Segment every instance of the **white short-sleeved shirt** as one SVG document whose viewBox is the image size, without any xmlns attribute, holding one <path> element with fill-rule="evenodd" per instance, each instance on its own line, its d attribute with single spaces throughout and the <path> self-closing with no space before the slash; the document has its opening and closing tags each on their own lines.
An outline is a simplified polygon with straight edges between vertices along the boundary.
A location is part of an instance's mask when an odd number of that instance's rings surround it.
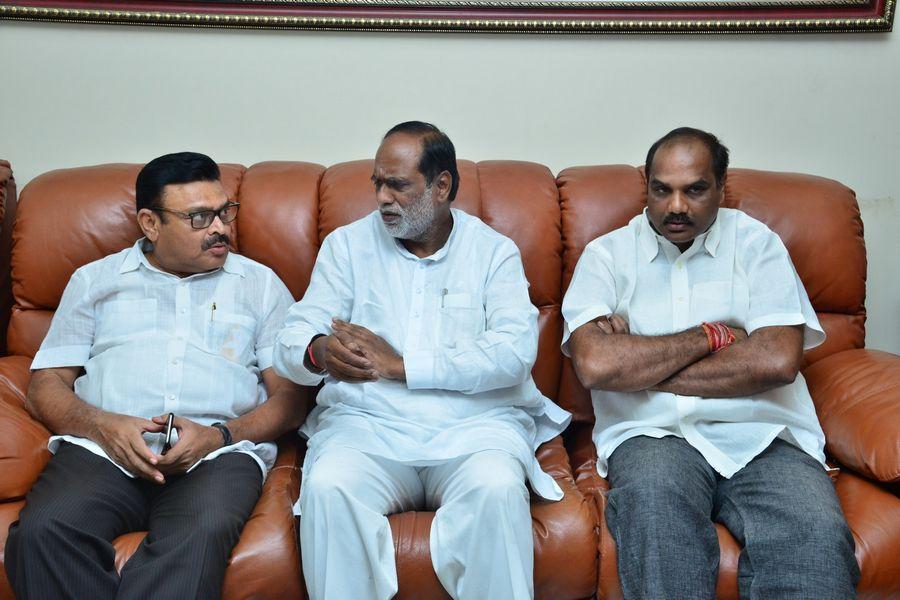
<svg viewBox="0 0 900 600">
<path fill-rule="evenodd" d="M 619 314 L 628 321 L 632 335 L 650 336 L 672 334 L 716 320 L 752 332 L 762 327 L 804 325 L 804 350 L 820 345 L 826 338 L 782 240 L 762 223 L 738 210 L 720 208 L 715 223 L 683 253 L 651 227 L 645 213 L 635 217 L 628 225 L 589 242 L 580 258 L 562 306 L 565 324 L 562 347 L 567 356 L 570 333 L 600 316 Z M 824 437 L 802 374 L 793 383 L 746 398 L 707 398 L 652 391 L 627 393 L 591 390 L 596 420 L 593 435 L 598 454 L 598 472 L 606 477 L 608 456 L 625 440 L 640 435 L 659 437 L 673 435 L 685 438 L 725 478 L 731 477 L 779 436 L 796 445 L 824 465 Z"/>
<path fill-rule="evenodd" d="M 537 309 L 531 304 L 519 251 L 513 242 L 466 213 L 452 209 L 453 228 L 445 246 L 429 257 L 417 258 L 386 232 L 378 211 L 333 232 L 323 241 L 306 295 L 290 309 L 284 330 L 278 335 L 274 359 L 276 372 L 302 385 L 316 385 L 324 379 L 303 367 L 304 352 L 314 335 L 330 333 L 332 316 L 366 327 L 383 338 L 403 356 L 407 382 L 381 380 L 359 384 L 342 382 L 326 376 L 315 407 L 300 431 L 310 439 L 304 466 L 310 466 L 329 445 L 349 447 L 410 465 L 427 466 L 490 448 L 508 452 L 521 461 L 536 493 L 551 500 L 563 497 L 557 483 L 541 469 L 533 453 L 537 446 L 562 432 L 572 416 L 540 393 L 530 374 L 538 349 Z"/>
<path fill-rule="evenodd" d="M 236 418 L 263 403 L 267 396 L 260 372 L 271 367 L 274 339 L 293 300 L 285 285 L 270 268 L 230 252 L 222 269 L 181 278 L 156 269 L 143 254 L 144 237 L 132 247 L 79 268 L 70 279 L 47 334 L 30 369 L 81 366 L 86 372 L 75 380 L 74 391 L 81 400 L 106 411 L 146 418 L 169 412 L 205 425 Z M 274 462 L 276 451 L 274 443 L 257 444 L 244 440 L 203 457 L 205 461 L 227 452 L 245 452 L 255 459 L 264 475 Z M 75 443 L 109 460 L 105 452 L 94 441 L 69 435 L 50 437 L 49 448 L 53 453 L 62 441 Z M 162 435 L 144 434 L 153 452 L 161 451 Z"/>
</svg>

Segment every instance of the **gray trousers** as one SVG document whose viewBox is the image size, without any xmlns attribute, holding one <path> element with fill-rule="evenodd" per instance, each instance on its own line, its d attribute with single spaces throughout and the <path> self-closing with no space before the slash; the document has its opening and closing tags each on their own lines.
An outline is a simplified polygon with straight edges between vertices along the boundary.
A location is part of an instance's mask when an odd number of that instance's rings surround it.
<svg viewBox="0 0 900 600">
<path fill-rule="evenodd" d="M 17 600 L 54 599 L 210 599 L 220 597 L 228 557 L 261 491 L 262 479 L 258 464 L 246 454 L 229 453 L 203 463 L 186 475 L 168 477 L 165 486 L 126 476 L 110 462 L 76 445 L 63 443 L 29 493 L 19 519 L 11 525 L 5 551 L 5 567 Z M 115 567 L 115 550 L 111 542 L 121 534 L 147 529 L 148 534 L 118 576 Z"/>
<path fill-rule="evenodd" d="M 643 436 L 624 441 L 609 458 L 609 491 L 605 518 L 618 550 L 618 570 L 625 599 L 714 599 L 720 553 L 714 522 L 722 523 L 743 547 L 739 559 L 738 585 L 741 598 L 754 600 L 809 599 L 821 600 L 854 598 L 860 572 L 854 554 L 854 542 L 837 499 L 833 483 L 818 462 L 795 446 L 778 439 L 729 480 L 718 475 L 700 453 L 679 437 L 652 438 Z"/>
</svg>

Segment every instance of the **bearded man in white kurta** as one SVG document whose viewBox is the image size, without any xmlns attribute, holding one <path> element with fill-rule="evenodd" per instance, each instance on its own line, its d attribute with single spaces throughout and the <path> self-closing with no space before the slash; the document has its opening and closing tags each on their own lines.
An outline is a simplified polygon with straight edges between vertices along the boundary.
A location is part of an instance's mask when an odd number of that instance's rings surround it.
<svg viewBox="0 0 900 600">
<path fill-rule="evenodd" d="M 537 495 L 558 501 L 563 493 L 535 460 L 535 447 L 560 433 L 571 416 L 539 393 L 530 375 L 537 351 L 537 311 L 531 304 L 517 246 L 476 218 L 450 208 L 460 181 L 452 141 L 433 125 L 412 121 L 392 128 L 384 138 L 376 156 L 373 175 L 378 211 L 333 233 L 324 240 L 306 295 L 291 308 L 275 350 L 276 370 L 297 383 L 313 385 L 326 381 L 301 432 L 309 436 L 301 493 L 295 511 L 302 515 L 299 534 L 307 589 L 312 599 L 390 599 L 398 590 L 392 536 L 386 515 L 409 510 L 437 509 L 430 536 L 431 559 L 439 581 L 454 599 L 524 599 L 533 597 L 533 544 L 527 480 Z"/>
</svg>

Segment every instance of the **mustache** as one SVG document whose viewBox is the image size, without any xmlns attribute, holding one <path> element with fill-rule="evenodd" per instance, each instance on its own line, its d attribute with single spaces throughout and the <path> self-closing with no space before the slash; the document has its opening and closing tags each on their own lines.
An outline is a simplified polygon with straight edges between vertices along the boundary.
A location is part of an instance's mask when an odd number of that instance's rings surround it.
<svg viewBox="0 0 900 600">
<path fill-rule="evenodd" d="M 693 225 L 693 220 L 685 215 L 679 214 L 670 213 L 665 216 L 663 220 L 663 224 L 676 224 Z"/>
<path fill-rule="evenodd" d="M 202 250 L 207 250 L 213 246 L 220 243 L 224 244 L 230 248 L 231 244 L 230 236 L 226 234 L 222 233 L 217 233 L 205 238 L 202 244 Z"/>
</svg>

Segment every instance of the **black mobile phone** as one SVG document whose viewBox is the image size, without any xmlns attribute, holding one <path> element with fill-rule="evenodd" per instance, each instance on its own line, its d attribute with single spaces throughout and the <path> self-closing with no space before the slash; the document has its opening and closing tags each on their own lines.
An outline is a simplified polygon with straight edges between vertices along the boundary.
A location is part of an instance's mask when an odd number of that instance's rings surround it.
<svg viewBox="0 0 900 600">
<path fill-rule="evenodd" d="M 171 438 L 173 427 L 174 413 L 170 412 L 167 417 L 165 429 L 165 436 L 164 443 L 162 449 L 161 454 L 164 455 L 171 449 Z"/>
</svg>

